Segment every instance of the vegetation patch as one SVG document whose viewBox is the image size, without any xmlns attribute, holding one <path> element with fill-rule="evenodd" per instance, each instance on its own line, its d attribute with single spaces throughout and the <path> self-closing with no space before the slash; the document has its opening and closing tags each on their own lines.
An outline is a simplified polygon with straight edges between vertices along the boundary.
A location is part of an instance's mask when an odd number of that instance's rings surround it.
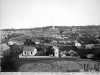
<svg viewBox="0 0 100 75">
<path fill-rule="evenodd" d="M 38 63 L 33 63 L 29 64 L 26 64 L 21 67 L 18 71 L 23 72 L 49 72 L 50 71 L 52 66 L 50 64 Z"/>
</svg>

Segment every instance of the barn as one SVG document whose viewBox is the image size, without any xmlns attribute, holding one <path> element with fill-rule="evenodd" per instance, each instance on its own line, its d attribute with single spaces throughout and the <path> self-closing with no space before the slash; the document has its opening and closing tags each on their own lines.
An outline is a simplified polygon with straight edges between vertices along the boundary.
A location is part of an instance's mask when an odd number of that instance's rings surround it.
<svg viewBox="0 0 100 75">
<path fill-rule="evenodd" d="M 10 48 L 6 43 L 2 44 L 1 43 L 0 47 L 3 52 L 3 58 L 5 58 L 9 57 L 11 53 Z"/>
</svg>

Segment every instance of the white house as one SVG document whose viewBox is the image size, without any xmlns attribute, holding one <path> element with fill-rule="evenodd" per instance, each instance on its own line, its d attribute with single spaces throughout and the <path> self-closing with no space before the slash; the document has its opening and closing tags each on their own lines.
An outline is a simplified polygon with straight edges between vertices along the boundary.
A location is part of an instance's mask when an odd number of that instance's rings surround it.
<svg viewBox="0 0 100 75">
<path fill-rule="evenodd" d="M 75 46 L 78 48 L 82 47 L 81 46 L 81 44 L 77 42 L 76 41 Z"/>
<path fill-rule="evenodd" d="M 93 58 L 94 56 L 94 54 L 87 54 L 87 58 Z"/>
<path fill-rule="evenodd" d="M 16 43 L 14 41 L 10 41 L 9 40 L 8 45 L 12 45 Z"/>
<path fill-rule="evenodd" d="M 59 57 L 59 48 L 57 46 L 53 46 L 54 52 L 54 56 Z"/>
<path fill-rule="evenodd" d="M 57 43 L 56 39 L 55 41 L 54 39 L 52 42 L 53 45 L 56 45 Z"/>
<path fill-rule="evenodd" d="M 22 56 L 23 55 L 29 56 L 32 55 L 36 55 L 37 53 L 37 49 L 34 47 L 24 47 L 23 52 Z"/>
<path fill-rule="evenodd" d="M 94 46 L 94 44 L 89 44 L 85 45 L 86 47 L 86 49 L 92 49 Z"/>
</svg>

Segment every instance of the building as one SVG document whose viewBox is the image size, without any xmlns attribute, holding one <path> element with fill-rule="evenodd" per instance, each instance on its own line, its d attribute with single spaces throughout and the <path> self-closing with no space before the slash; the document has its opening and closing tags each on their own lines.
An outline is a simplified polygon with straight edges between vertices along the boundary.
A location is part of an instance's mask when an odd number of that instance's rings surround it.
<svg viewBox="0 0 100 75">
<path fill-rule="evenodd" d="M 29 56 L 33 55 L 33 57 L 36 53 L 37 55 L 37 49 L 34 47 L 25 47 L 24 46 L 22 55 L 25 56 Z"/>
<path fill-rule="evenodd" d="M 24 45 L 24 42 L 15 40 L 16 41 L 14 41 L 16 45 Z"/>
<path fill-rule="evenodd" d="M 75 45 L 77 48 L 81 48 L 81 44 L 77 42 L 76 41 Z"/>
<path fill-rule="evenodd" d="M 78 56 L 78 54 L 73 50 L 71 50 L 67 52 L 71 55 L 69 56 Z"/>
<path fill-rule="evenodd" d="M 40 40 L 35 40 L 35 44 L 37 45 L 40 44 Z"/>
<path fill-rule="evenodd" d="M 17 30 L 13 33 L 20 34 L 24 34 L 28 32 L 24 30 L 23 30 Z"/>
<path fill-rule="evenodd" d="M 9 38 L 7 36 L 9 35 L 4 31 L 0 31 L 0 42 L 6 38 Z"/>
<path fill-rule="evenodd" d="M 57 43 L 56 39 L 55 41 L 54 39 L 52 42 L 53 45 L 56 45 Z"/>
<path fill-rule="evenodd" d="M 51 29 L 50 27 L 46 33 L 49 34 L 50 37 L 58 37 L 59 36 L 59 32 L 60 32 L 58 28 L 55 28 L 54 25 Z"/>
<path fill-rule="evenodd" d="M 60 53 L 61 57 L 79 57 L 79 56 L 74 50 L 70 50 L 68 51 L 64 51 Z"/>
<path fill-rule="evenodd" d="M 66 44 L 66 41 L 64 40 L 60 40 L 59 43 L 62 44 Z"/>
<path fill-rule="evenodd" d="M 52 26 L 52 28 L 49 28 L 49 31 L 54 32 L 58 32 L 59 29 L 57 28 L 54 27 L 56 26 Z"/>
<path fill-rule="evenodd" d="M 92 49 L 94 46 L 94 44 L 89 44 L 85 45 L 86 47 L 86 49 Z"/>
<path fill-rule="evenodd" d="M 0 46 L 1 53 L 0 51 L 1 55 L 3 55 L 3 58 L 9 57 L 11 53 L 10 48 L 6 43 L 2 44 Z"/>
<path fill-rule="evenodd" d="M 10 42 L 6 43 L 10 46 L 14 44 L 16 42 L 12 41 L 8 41 Z"/>
<path fill-rule="evenodd" d="M 54 55 L 55 57 L 59 57 L 59 48 L 57 46 L 53 46 L 54 51 Z"/>
</svg>

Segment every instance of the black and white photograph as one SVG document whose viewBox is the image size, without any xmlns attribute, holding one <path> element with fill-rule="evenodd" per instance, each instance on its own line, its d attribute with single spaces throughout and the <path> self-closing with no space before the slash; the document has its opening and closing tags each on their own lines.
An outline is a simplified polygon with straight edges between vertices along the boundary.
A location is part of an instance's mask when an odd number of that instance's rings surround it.
<svg viewBox="0 0 100 75">
<path fill-rule="evenodd" d="M 74 73 L 95 73 L 99 74 L 100 70 L 100 0 L 0 0 L 0 8 L 1 6 L 0 13 L 1 22 L 0 27 L 0 69 L 1 73 L 5 73 L 7 72 L 12 73 L 14 72 L 19 73 L 23 72 L 30 73 L 34 72 L 37 73 L 52 73 Z"/>
</svg>

